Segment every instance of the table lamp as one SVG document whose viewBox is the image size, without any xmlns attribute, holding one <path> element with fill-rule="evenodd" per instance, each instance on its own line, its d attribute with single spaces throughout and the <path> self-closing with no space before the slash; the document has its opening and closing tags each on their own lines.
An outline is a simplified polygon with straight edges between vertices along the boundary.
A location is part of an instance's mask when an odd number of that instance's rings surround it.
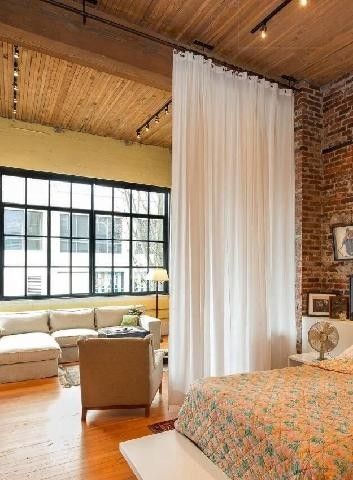
<svg viewBox="0 0 353 480">
<path fill-rule="evenodd" d="M 164 282 L 169 281 L 168 273 L 166 269 L 158 268 L 148 272 L 147 278 L 149 281 L 153 281 L 156 282 L 156 318 L 158 318 L 158 312 L 159 314 L 158 307 L 158 302 L 159 284 L 160 282 Z"/>
</svg>

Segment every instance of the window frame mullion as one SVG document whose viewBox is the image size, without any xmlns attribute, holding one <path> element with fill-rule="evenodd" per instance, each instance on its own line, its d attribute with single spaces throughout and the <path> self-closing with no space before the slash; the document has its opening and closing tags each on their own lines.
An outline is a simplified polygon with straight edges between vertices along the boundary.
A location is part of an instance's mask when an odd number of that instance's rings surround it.
<svg viewBox="0 0 353 480">
<path fill-rule="evenodd" d="M 147 271 L 151 268 L 158 268 L 150 263 L 151 235 L 151 219 L 155 218 L 163 220 L 163 240 L 157 242 L 163 244 L 164 251 L 163 266 L 167 269 L 168 262 L 169 230 L 169 197 L 170 189 L 161 187 L 108 180 L 97 179 L 68 175 L 39 172 L 8 167 L 0 167 L 0 296 L 1 300 L 58 298 L 67 297 L 82 297 L 98 295 L 107 296 L 130 295 L 145 295 L 151 294 L 149 282 L 147 281 L 144 291 L 134 292 L 133 272 L 140 270 L 139 266 L 134 267 L 133 262 L 133 218 L 147 218 Z M 24 295 L 15 296 L 5 296 L 5 278 L 4 274 L 5 264 L 5 245 L 4 218 L 5 208 L 15 208 L 24 210 L 24 243 L 25 247 L 24 256 Z M 44 210 L 47 215 L 47 225 L 43 232 L 47 235 L 37 235 L 47 241 L 46 254 L 46 295 L 28 295 L 28 271 L 29 247 L 37 249 L 36 245 L 29 242 L 28 221 L 28 210 Z M 52 288 L 52 270 L 54 266 L 53 262 L 52 239 L 56 237 L 63 238 L 59 235 L 52 236 L 52 215 L 54 211 L 61 212 L 66 212 L 70 215 L 69 256 L 69 277 L 68 294 L 51 294 Z M 73 271 L 74 265 L 81 265 L 81 260 L 74 261 L 73 253 L 74 231 L 74 212 L 88 215 L 89 227 L 88 245 L 89 249 L 88 259 L 89 281 L 88 294 L 73 294 Z M 111 215 L 112 220 L 111 245 L 111 265 L 110 270 L 111 292 L 96 293 L 96 243 L 97 239 L 96 224 L 96 214 Z M 24 203 L 4 202 L 2 192 L 4 175 L 15 176 L 24 178 L 24 190 L 25 196 Z M 33 205 L 28 203 L 28 182 L 31 178 L 48 180 L 48 205 Z M 114 266 L 115 254 L 115 239 L 116 229 L 115 216 L 129 218 L 129 238 L 120 239 L 122 256 Z M 90 186 L 90 198 L 91 204 L 89 209 L 73 208 L 73 186 L 76 182 Z M 94 193 L 94 185 L 111 187 L 112 191 L 110 211 L 95 210 Z M 51 181 L 61 181 L 70 183 L 70 202 L 69 206 L 60 207 L 60 195 L 56 201 L 51 186 Z M 133 190 L 147 193 L 147 213 L 133 212 Z M 151 204 L 150 192 L 160 193 L 164 195 L 164 215 L 150 214 Z M 118 193 L 122 200 L 129 198 L 129 210 L 119 212 L 120 202 L 115 213 L 115 201 Z M 128 276 L 128 284 L 123 288 L 119 278 L 116 292 L 114 284 L 115 267 L 120 270 L 124 280 Z M 127 263 L 123 253 L 126 245 L 129 245 L 128 264 L 123 266 L 119 263 Z M 129 191 L 125 194 L 121 194 L 115 189 L 124 189 Z M 57 205 L 51 206 L 52 199 Z M 36 234 L 29 236 L 37 238 Z M 121 210 L 125 210 L 124 203 Z M 59 256 L 56 263 L 60 263 Z"/>
</svg>

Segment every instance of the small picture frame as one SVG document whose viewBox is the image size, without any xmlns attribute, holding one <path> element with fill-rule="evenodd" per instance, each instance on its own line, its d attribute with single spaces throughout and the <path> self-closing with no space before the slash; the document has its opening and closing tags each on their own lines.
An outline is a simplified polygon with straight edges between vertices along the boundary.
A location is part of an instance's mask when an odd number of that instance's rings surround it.
<svg viewBox="0 0 353 480">
<path fill-rule="evenodd" d="M 332 228 L 333 243 L 334 253 L 334 260 L 341 261 L 345 261 L 353 260 L 353 225 L 343 225 L 333 225 Z"/>
<path fill-rule="evenodd" d="M 344 295 L 338 295 L 330 297 L 329 304 L 329 315 L 331 319 L 348 319 L 349 317 L 349 297 Z"/>
<path fill-rule="evenodd" d="M 334 294 L 320 293 L 309 293 L 308 304 L 308 316 L 316 316 L 321 317 L 325 316 L 329 317 L 330 311 L 330 297 L 334 296 Z"/>
</svg>

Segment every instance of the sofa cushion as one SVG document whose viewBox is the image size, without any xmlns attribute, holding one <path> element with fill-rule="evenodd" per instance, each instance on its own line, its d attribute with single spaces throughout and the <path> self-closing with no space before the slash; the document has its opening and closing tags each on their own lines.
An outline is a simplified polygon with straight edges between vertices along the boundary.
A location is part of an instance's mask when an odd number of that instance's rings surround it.
<svg viewBox="0 0 353 480">
<path fill-rule="evenodd" d="M 122 320 L 124 315 L 128 314 L 130 309 L 137 307 L 136 305 L 129 305 L 125 306 L 115 306 L 99 307 L 95 308 L 95 319 L 97 328 L 102 328 L 121 325 Z M 138 305 L 138 307 L 144 310 L 144 306 Z"/>
<path fill-rule="evenodd" d="M 66 347 L 70 347 L 77 346 L 78 339 L 93 338 L 98 337 L 98 331 L 91 329 L 79 328 L 77 329 L 71 329 L 59 330 L 52 333 L 52 336 L 56 341 L 62 348 Z"/>
<path fill-rule="evenodd" d="M 123 326 L 138 326 L 139 324 L 139 316 L 137 315 L 133 315 L 129 314 L 127 315 L 123 315 L 122 321 L 121 324 Z"/>
<path fill-rule="evenodd" d="M 83 309 L 75 309 L 53 310 L 49 311 L 50 327 L 51 331 L 53 331 L 77 328 L 94 329 L 94 309 L 88 308 Z"/>
<path fill-rule="evenodd" d="M 0 365 L 7 365 L 19 363 L 42 361 L 53 359 L 57 359 L 60 355 L 61 350 L 58 344 L 49 334 L 40 332 L 19 334 L 5 336 L 0 339 Z"/>
<path fill-rule="evenodd" d="M 5 336 L 7 335 L 22 334 L 34 332 L 40 332 L 47 333 L 49 332 L 48 321 L 48 311 L 32 311 L 28 312 L 18 312 L 0 313 L 0 327 L 1 335 Z"/>
</svg>

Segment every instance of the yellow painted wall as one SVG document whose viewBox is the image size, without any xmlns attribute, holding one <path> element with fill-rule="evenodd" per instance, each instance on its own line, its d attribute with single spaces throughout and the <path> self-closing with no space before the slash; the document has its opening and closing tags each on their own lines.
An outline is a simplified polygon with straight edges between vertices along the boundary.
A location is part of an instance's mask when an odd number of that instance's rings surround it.
<svg viewBox="0 0 353 480">
<path fill-rule="evenodd" d="M 171 186 L 171 155 L 169 150 L 165 148 L 126 142 L 105 137 L 69 131 L 56 133 L 53 128 L 40 125 L 0 118 L 0 165 L 42 171 L 78 175 L 95 178 L 111 179 L 137 183 L 169 187 Z"/>
<path fill-rule="evenodd" d="M 147 146 L 135 143 L 130 144 L 109 138 L 69 131 L 57 133 L 51 127 L 0 118 L 0 165 L 34 170 L 98 178 L 169 187 L 171 186 L 171 156 L 169 150 L 161 147 Z M 146 306 L 149 314 L 153 314 L 154 296 L 136 297 L 94 297 L 82 299 L 54 299 L 35 301 L 12 301 L 0 302 L 0 311 L 18 311 L 42 309 L 67 308 L 102 305 L 142 303 Z M 168 298 L 166 295 L 162 301 L 160 318 L 166 322 L 169 316 L 168 303 Z"/>
</svg>

